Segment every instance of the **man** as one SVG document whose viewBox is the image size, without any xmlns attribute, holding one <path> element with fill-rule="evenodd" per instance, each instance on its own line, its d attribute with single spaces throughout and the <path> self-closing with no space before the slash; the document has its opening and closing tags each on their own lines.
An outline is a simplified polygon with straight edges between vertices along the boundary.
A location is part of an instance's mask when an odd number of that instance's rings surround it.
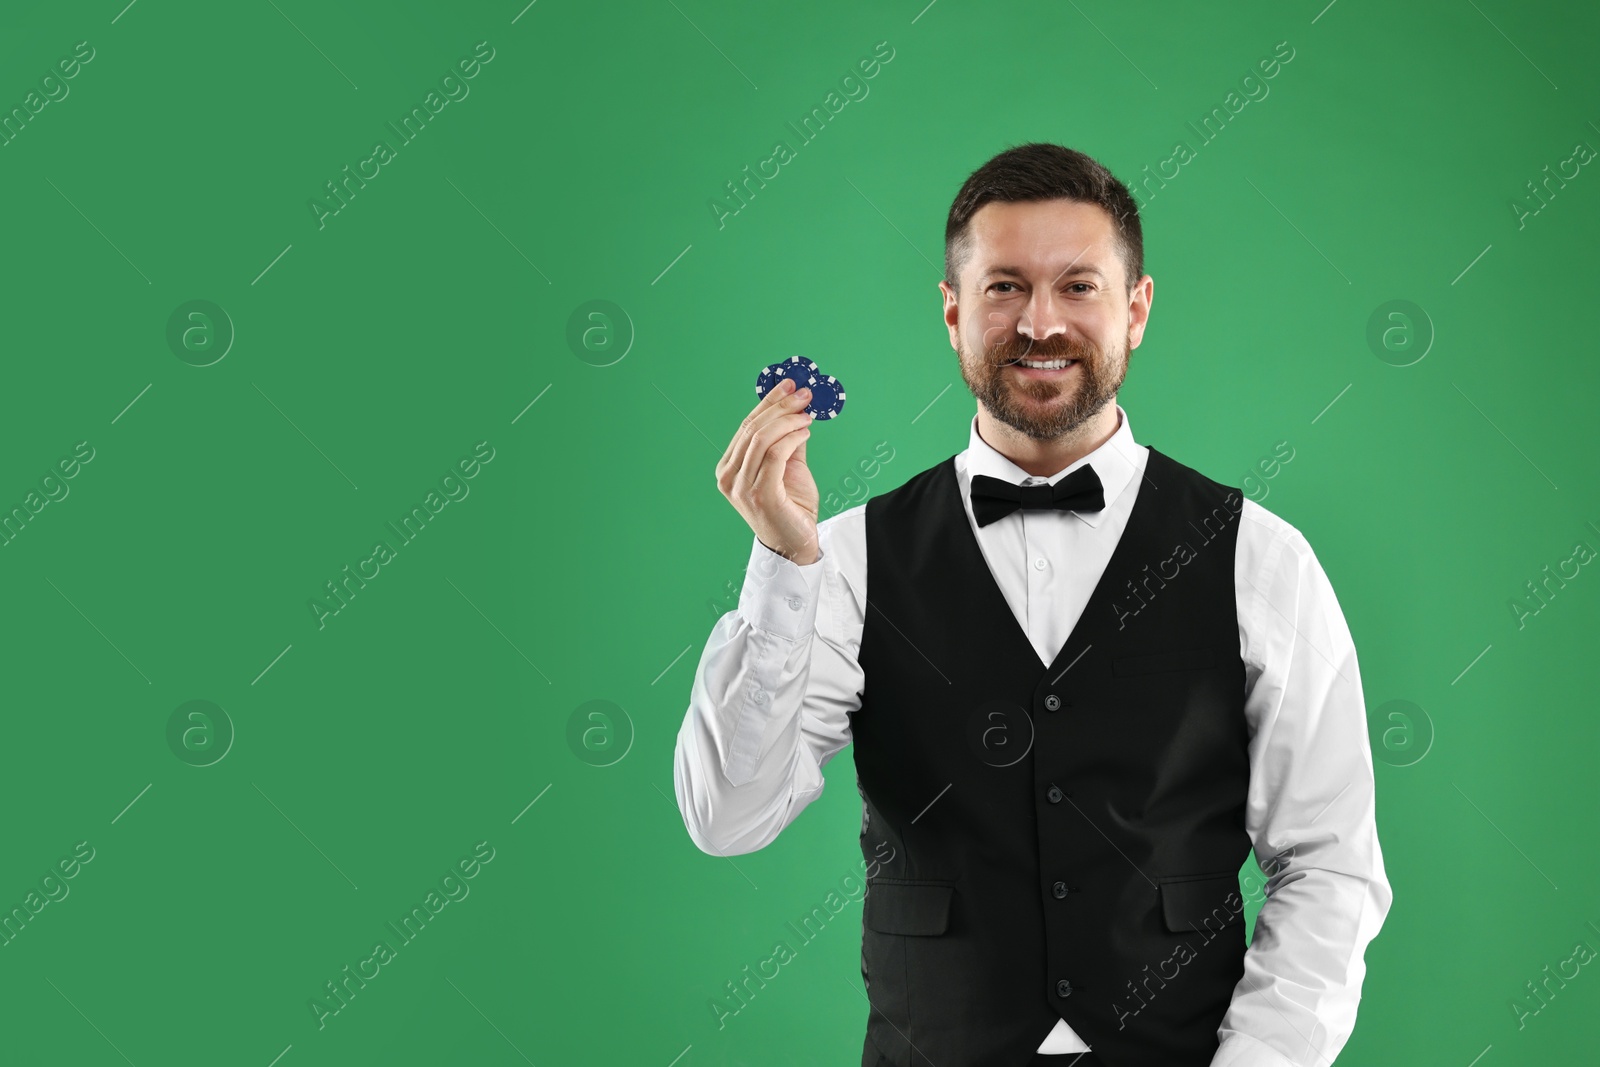
<svg viewBox="0 0 1600 1067">
<path fill-rule="evenodd" d="M 1327 1067 L 1351 1035 L 1365 970 L 1363 954 L 1392 903 L 1375 828 L 1373 773 L 1355 648 L 1328 579 L 1303 535 L 1254 501 L 1134 439 L 1116 395 L 1149 319 L 1154 283 L 1143 271 L 1141 221 L 1126 187 L 1089 156 L 1054 144 L 1028 144 L 1002 152 L 969 176 L 947 218 L 944 320 L 977 409 L 965 451 L 818 525 L 818 490 L 805 464 L 806 390 L 775 389 L 744 419 L 717 468 L 718 486 L 756 534 L 739 608 L 719 619 L 700 660 L 675 756 L 676 795 L 691 838 L 702 851 L 725 856 L 763 848 L 823 790 L 822 766 L 852 741 L 863 814 L 861 849 L 874 857 L 863 907 L 862 972 L 870 1004 L 862 1067 Z M 1239 875 L 1251 847 L 1267 881 L 1251 944 L 1246 947 Z"/>
</svg>

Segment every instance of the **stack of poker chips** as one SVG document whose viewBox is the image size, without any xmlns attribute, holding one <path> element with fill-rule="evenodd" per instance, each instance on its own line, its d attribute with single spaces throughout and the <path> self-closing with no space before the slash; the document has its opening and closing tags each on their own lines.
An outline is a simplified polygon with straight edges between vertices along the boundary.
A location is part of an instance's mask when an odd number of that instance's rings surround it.
<svg viewBox="0 0 1600 1067">
<path fill-rule="evenodd" d="M 846 399 L 844 387 L 834 376 L 820 374 L 816 362 L 801 356 L 792 356 L 787 359 L 767 366 L 760 372 L 756 385 L 757 397 L 763 397 L 783 379 L 792 379 L 797 389 L 801 387 L 809 388 L 812 394 L 805 410 L 816 420 L 830 420 L 841 413 Z"/>
</svg>

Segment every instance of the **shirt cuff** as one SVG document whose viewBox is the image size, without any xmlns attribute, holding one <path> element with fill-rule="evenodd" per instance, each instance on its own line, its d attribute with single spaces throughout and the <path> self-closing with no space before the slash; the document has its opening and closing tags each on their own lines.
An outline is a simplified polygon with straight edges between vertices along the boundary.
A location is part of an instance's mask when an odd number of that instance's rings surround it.
<svg viewBox="0 0 1600 1067">
<path fill-rule="evenodd" d="M 1241 1032 L 1234 1031 L 1228 1034 L 1221 1042 L 1211 1062 L 1210 1067 L 1301 1067 L 1296 1062 L 1262 1041 Z"/>
<path fill-rule="evenodd" d="M 739 601 L 739 612 L 749 626 L 786 639 L 795 640 L 814 631 L 818 596 L 823 576 L 823 550 L 819 544 L 819 559 L 802 566 L 770 549 L 757 538 L 753 538 L 752 551 L 745 573 Z"/>
</svg>

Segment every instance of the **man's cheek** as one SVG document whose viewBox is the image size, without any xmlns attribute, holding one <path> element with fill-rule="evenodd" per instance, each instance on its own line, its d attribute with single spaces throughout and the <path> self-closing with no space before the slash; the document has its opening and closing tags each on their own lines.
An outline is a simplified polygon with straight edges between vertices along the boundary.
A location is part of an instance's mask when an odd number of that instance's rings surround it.
<svg viewBox="0 0 1600 1067">
<path fill-rule="evenodd" d="M 988 349 L 1006 342 L 1014 328 L 1014 324 L 999 312 L 990 312 L 990 325 L 985 329 L 982 339 L 982 348 Z"/>
</svg>

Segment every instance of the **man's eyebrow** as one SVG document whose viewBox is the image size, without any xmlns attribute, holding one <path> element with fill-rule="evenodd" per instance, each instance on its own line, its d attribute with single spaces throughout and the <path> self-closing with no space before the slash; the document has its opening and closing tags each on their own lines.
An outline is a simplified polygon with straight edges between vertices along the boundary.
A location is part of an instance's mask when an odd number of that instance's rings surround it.
<svg viewBox="0 0 1600 1067">
<path fill-rule="evenodd" d="M 1105 276 L 1098 268 L 1088 264 L 1074 264 L 1057 275 L 1058 279 L 1064 277 L 1091 274 L 1103 280 Z M 1000 275 L 1008 275 L 1016 277 L 1023 277 L 1024 273 L 1020 268 L 1009 266 L 995 266 L 990 268 L 981 275 L 979 279 Z"/>
</svg>

